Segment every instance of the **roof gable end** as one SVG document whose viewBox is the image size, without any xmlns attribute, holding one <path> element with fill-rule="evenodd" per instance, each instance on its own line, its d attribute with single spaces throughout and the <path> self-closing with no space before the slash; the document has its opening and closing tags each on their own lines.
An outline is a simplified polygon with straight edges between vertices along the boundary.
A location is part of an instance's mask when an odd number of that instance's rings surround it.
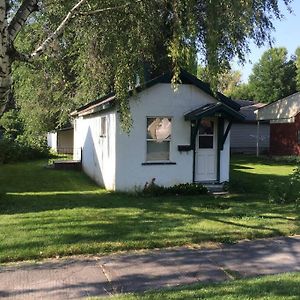
<svg viewBox="0 0 300 300">
<path fill-rule="evenodd" d="M 219 92 L 215 93 L 213 92 L 208 83 L 202 81 L 195 76 L 185 70 L 181 70 L 179 78 L 180 78 L 182 84 L 191 84 L 195 86 L 218 101 L 224 104 L 237 111 L 240 109 L 240 105 L 231 99 Z M 109 107 L 108 103 L 112 103 L 116 101 L 116 96 L 113 92 L 103 97 L 101 97 L 80 107 L 70 114 L 73 116 L 84 113 L 84 114 L 88 114 L 91 109 L 91 113 L 101 110 L 101 105 L 105 109 Z M 136 88 L 138 93 L 159 83 L 171 83 L 172 75 L 171 73 L 166 73 L 159 76 L 147 82 L 143 85 Z"/>
</svg>

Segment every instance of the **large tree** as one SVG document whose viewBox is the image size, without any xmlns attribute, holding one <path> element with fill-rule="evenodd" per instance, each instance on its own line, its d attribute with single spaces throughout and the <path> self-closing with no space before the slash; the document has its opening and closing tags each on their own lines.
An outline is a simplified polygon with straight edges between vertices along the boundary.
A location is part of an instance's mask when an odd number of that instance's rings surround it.
<svg viewBox="0 0 300 300">
<path fill-rule="evenodd" d="M 223 73 L 219 74 L 217 84 L 217 90 L 227 96 L 230 96 L 241 84 L 241 79 L 242 75 L 240 71 L 230 69 L 226 69 Z M 200 64 L 197 69 L 197 77 L 202 80 L 204 81 L 208 81 L 209 79 L 208 69 L 202 66 Z"/>
<path fill-rule="evenodd" d="M 124 124 L 130 124 L 128 101 L 128 88 L 135 86 L 137 75 L 143 81 L 144 65 L 148 66 L 153 76 L 163 71 L 173 70 L 173 83 L 178 83 L 179 69 L 195 56 L 194 49 L 200 54 L 208 68 L 210 81 L 215 85 L 218 72 L 229 66 L 228 62 L 236 55 L 241 61 L 249 50 L 249 43 L 251 39 L 259 46 L 271 40 L 270 35 L 273 28 L 272 19 L 281 17 L 277 0 L 228 0 L 224 1 L 212 0 L 137 0 L 133 1 L 123 0 L 64 0 L 0 0 L 0 114 L 2 114 L 9 102 L 12 83 L 11 71 L 13 63 L 20 62 L 35 65 L 44 63 L 40 56 L 46 53 L 50 56 L 57 51 L 63 51 L 71 45 L 74 51 L 74 70 L 76 86 L 76 97 L 85 98 L 98 95 L 106 90 L 113 90 L 118 94 L 120 114 Z M 28 39 L 35 42 L 24 52 L 22 48 L 17 46 L 17 35 L 27 26 L 29 26 Z M 33 29 L 33 25 L 37 23 L 41 25 L 38 36 Z M 101 80 L 101 87 L 98 87 L 96 80 L 87 82 L 86 78 Z M 293 0 L 281 0 L 287 5 Z"/>
<path fill-rule="evenodd" d="M 295 52 L 295 57 L 296 73 L 296 85 L 297 91 L 300 91 L 300 47 L 298 47 Z"/>
<path fill-rule="evenodd" d="M 262 102 L 269 102 L 280 99 L 293 93 L 296 91 L 296 68 L 293 60 L 288 58 L 287 48 L 272 48 L 263 53 L 261 58 L 258 63 L 254 65 L 252 73 L 249 78 L 249 85 L 255 100 Z"/>
</svg>

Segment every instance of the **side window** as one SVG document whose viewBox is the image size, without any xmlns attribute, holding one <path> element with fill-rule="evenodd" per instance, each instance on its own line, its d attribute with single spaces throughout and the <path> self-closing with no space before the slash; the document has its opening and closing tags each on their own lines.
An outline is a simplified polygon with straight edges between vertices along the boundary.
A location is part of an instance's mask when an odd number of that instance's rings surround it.
<svg viewBox="0 0 300 300">
<path fill-rule="evenodd" d="M 297 133 L 297 139 L 299 146 L 300 144 L 300 130 L 298 130 Z"/>
<path fill-rule="evenodd" d="M 147 131 L 146 135 L 147 143 L 147 147 L 146 160 L 151 162 L 152 161 L 170 161 L 170 146 L 172 127 L 172 121 L 171 117 L 147 117 Z"/>
<path fill-rule="evenodd" d="M 106 137 L 107 135 L 107 117 L 105 116 L 103 117 L 101 117 L 100 120 L 100 137 Z"/>
</svg>

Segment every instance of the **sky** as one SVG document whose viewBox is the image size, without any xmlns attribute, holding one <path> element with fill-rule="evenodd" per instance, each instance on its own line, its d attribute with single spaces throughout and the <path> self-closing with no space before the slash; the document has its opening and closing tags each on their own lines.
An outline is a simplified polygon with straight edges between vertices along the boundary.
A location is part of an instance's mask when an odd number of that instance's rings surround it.
<svg viewBox="0 0 300 300">
<path fill-rule="evenodd" d="M 289 53 L 289 56 L 294 54 L 297 47 L 300 47 L 300 0 L 294 0 L 290 5 L 294 13 L 290 14 L 282 3 L 280 6 L 285 17 L 280 21 L 275 19 L 274 23 L 275 30 L 272 35 L 274 39 L 273 47 L 286 47 Z M 240 70 L 242 73 L 242 81 L 247 82 L 248 78 L 251 73 L 253 65 L 258 62 L 263 52 L 270 48 L 269 46 L 265 46 L 259 49 L 256 45 L 252 44 L 250 46 L 251 53 L 246 56 L 246 63 L 243 65 L 239 65 L 236 61 L 232 66 L 234 70 Z"/>
</svg>

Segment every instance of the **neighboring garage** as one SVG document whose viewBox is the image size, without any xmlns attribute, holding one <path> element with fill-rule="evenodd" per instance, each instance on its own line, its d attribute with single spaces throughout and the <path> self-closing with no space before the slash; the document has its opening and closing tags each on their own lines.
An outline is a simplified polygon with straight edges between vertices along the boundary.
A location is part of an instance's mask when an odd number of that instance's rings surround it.
<svg viewBox="0 0 300 300">
<path fill-rule="evenodd" d="M 271 103 L 262 108 L 258 109 L 257 114 L 257 121 L 270 121 L 270 155 L 300 155 L 300 92 L 299 92 L 279 100 Z"/>
<path fill-rule="evenodd" d="M 231 128 L 231 153 L 238 153 L 253 154 L 257 152 L 257 147 L 259 147 L 259 153 L 268 153 L 269 149 L 270 130 L 270 126 L 269 121 L 262 121 L 258 129 L 255 111 L 260 108 L 266 105 L 262 103 L 255 103 L 254 101 L 242 100 L 235 100 L 241 107 L 240 112 L 245 116 L 245 120 L 238 122 L 234 122 Z"/>
<path fill-rule="evenodd" d="M 60 129 L 55 132 L 51 132 L 47 134 L 47 141 L 48 147 L 49 147 L 54 151 L 58 153 L 69 154 L 73 154 L 74 131 L 73 127 L 65 127 L 67 128 Z"/>
</svg>

